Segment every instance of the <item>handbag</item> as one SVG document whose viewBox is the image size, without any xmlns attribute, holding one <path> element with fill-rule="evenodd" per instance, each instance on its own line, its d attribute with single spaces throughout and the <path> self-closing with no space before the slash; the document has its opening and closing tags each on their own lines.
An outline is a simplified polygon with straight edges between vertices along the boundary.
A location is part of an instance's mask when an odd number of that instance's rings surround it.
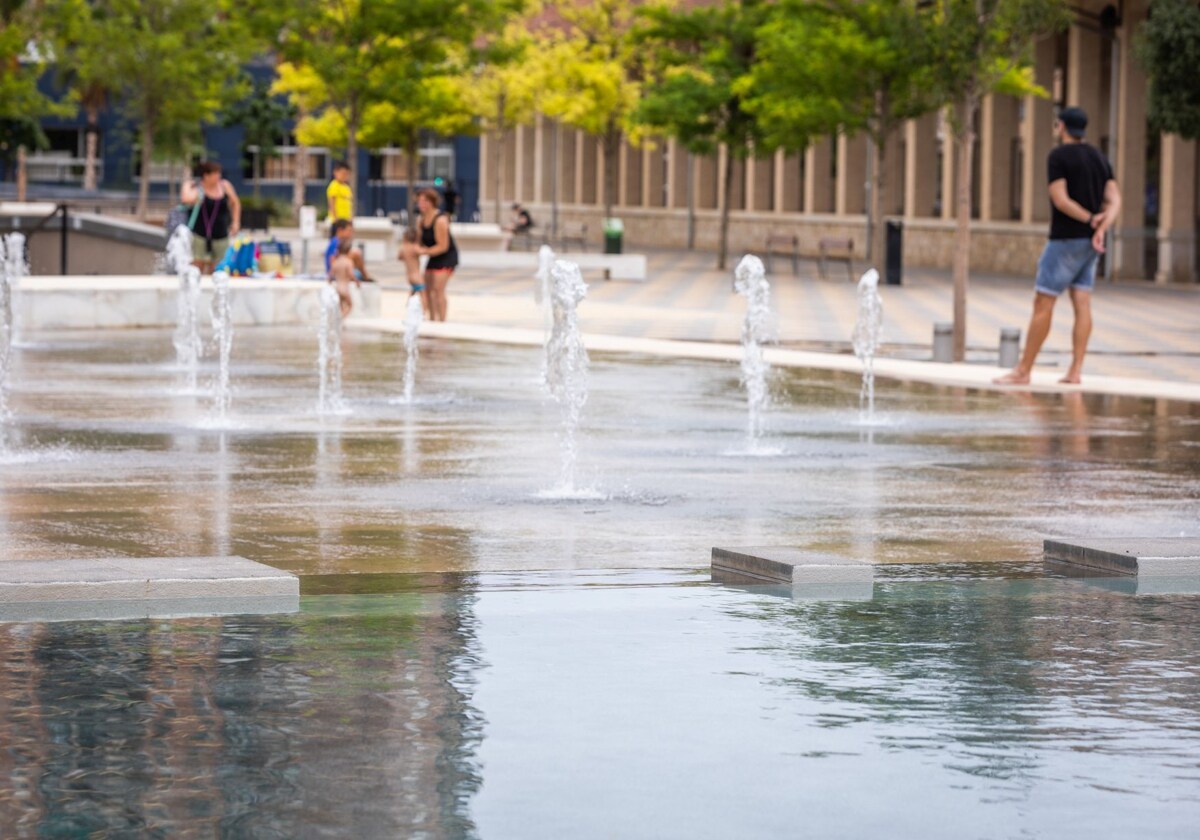
<svg viewBox="0 0 1200 840">
<path fill-rule="evenodd" d="M 203 199 L 202 198 L 193 205 L 189 215 L 186 205 L 180 204 L 175 206 L 168 212 L 165 225 L 166 236 L 169 239 L 180 225 L 184 225 L 191 231 L 199 213 Z"/>
</svg>

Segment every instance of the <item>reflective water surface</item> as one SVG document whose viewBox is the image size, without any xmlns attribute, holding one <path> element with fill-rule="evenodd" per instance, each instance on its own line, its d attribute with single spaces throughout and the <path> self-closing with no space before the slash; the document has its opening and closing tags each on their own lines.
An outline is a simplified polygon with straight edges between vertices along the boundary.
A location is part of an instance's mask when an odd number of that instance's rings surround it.
<svg viewBox="0 0 1200 840">
<path fill-rule="evenodd" d="M 767 590 L 721 587 L 688 572 L 525 573 L 313 579 L 307 595 L 297 616 L 0 626 L 0 697 L 5 789 L 0 799 L 5 836 L 444 837 L 1186 837 L 1200 818 L 1200 595 L 1133 596 L 1078 580 L 1041 579 L 1037 567 L 1003 568 L 1007 579 L 981 577 L 978 567 L 895 567 L 862 602 L 798 602 Z"/>
<path fill-rule="evenodd" d="M 874 425 L 859 422 L 857 376 L 776 370 L 760 449 L 774 455 L 750 454 L 745 446 L 746 408 L 737 365 L 596 355 L 578 434 L 577 486 L 590 491 L 575 500 L 552 497 L 561 464 L 560 412 L 539 383 L 540 350 L 423 339 L 414 401 L 403 402 L 404 349 L 400 338 L 349 332 L 344 347 L 346 414 L 318 415 L 317 338 L 314 330 L 244 329 L 234 338 L 231 413 L 224 427 L 211 417 L 212 395 L 186 392 L 167 330 L 30 336 L 16 359 L 8 401 L 14 412 L 0 456 L 0 556 L 32 559 L 116 554 L 139 556 L 237 554 L 300 573 L 695 567 L 706 565 L 712 545 L 793 545 L 881 562 L 1023 560 L 1037 555 L 1045 536 L 1200 535 L 1200 407 L 1162 401 L 989 393 L 879 382 Z"/>
<path fill-rule="evenodd" d="M 873 837 L 955 838 L 1188 837 L 1200 822 L 1200 594 L 1200 581 L 1151 594 L 1124 584 L 1047 577 L 1038 561 L 1045 536 L 1200 536 L 1200 407 L 1135 399 L 983 393 L 880 381 L 872 423 L 859 419 L 857 376 L 774 370 L 762 439 L 746 448 L 746 404 L 736 365 L 593 354 L 587 404 L 578 425 L 577 497 L 558 497 L 561 415 L 538 381 L 542 351 L 422 339 L 413 399 L 404 400 L 402 339 L 350 332 L 344 337 L 344 412 L 319 414 L 316 331 L 244 328 L 234 338 L 228 419 L 212 418 L 211 363 L 193 389 L 175 362 L 169 331 L 24 335 L 9 380 L 10 419 L 0 426 L 0 559 L 237 554 L 302 574 L 302 609 L 297 615 L 142 621 L 0 624 L 0 837 Z M 711 547 L 776 544 L 877 562 L 874 589 L 826 601 L 708 582 Z"/>
</svg>

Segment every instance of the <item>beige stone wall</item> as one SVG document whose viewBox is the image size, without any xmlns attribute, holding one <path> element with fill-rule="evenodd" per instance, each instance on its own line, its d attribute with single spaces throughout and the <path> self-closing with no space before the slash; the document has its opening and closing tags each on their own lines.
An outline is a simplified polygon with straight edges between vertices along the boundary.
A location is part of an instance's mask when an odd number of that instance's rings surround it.
<svg viewBox="0 0 1200 840">
<path fill-rule="evenodd" d="M 801 253 L 814 258 L 818 253 L 818 242 L 825 237 L 852 239 L 857 259 L 865 260 L 865 219 L 861 216 L 840 216 L 833 214 L 762 213 L 740 212 L 730 218 L 729 253 L 761 253 L 769 233 L 799 234 Z M 1047 225 L 980 223 L 972 225 L 972 271 L 1032 276 L 1046 239 Z M 614 210 L 625 224 L 624 244 L 627 251 L 649 248 L 687 248 L 687 211 L 620 206 Z M 904 221 L 904 262 L 905 266 L 950 269 L 954 246 L 954 221 L 926 219 L 908 219 Z M 602 210 L 584 205 L 559 205 L 558 222 L 587 223 L 589 232 L 589 247 L 602 248 L 601 222 Z M 716 211 L 704 210 L 695 213 L 695 237 L 697 249 L 715 251 L 721 218 Z M 550 204 L 527 204 L 536 219 L 548 223 L 552 212 Z"/>
</svg>

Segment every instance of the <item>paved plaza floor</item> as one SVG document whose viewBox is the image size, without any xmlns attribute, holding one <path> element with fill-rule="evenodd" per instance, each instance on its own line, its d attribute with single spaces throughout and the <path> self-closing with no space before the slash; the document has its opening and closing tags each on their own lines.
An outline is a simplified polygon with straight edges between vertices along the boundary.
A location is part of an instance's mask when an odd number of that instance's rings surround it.
<svg viewBox="0 0 1200 840">
<path fill-rule="evenodd" d="M 1200 401 L 1200 286 L 1157 286 L 1147 283 L 1100 283 L 1094 296 L 1095 326 L 1085 367 L 1083 390 L 1167 396 Z M 729 344 L 738 342 L 746 306 L 731 288 L 732 268 L 739 257 L 730 257 L 730 270 L 718 271 L 712 251 L 648 251 L 648 279 L 644 282 L 607 281 L 596 271 L 583 273 L 590 289 L 578 312 L 582 328 L 590 340 L 607 337 Z M 1026 331 L 1033 297 L 1032 278 L 973 275 L 968 292 L 968 362 L 953 367 L 908 363 L 929 361 L 934 323 L 951 320 L 952 289 L 949 271 L 906 269 L 901 286 L 880 285 L 884 314 L 880 374 L 937 381 L 948 373 L 976 385 L 988 386 L 997 361 L 1000 329 L 1011 326 Z M 803 261 L 796 276 L 787 260 L 777 260 L 771 276 L 771 302 L 779 347 L 845 356 L 851 352 L 851 337 L 857 313 L 856 284 L 842 266 L 834 266 L 828 278 L 821 279 L 815 263 Z M 544 315 L 534 299 L 534 278 L 529 270 L 472 268 L 459 271 L 451 281 L 449 322 L 458 330 L 427 325 L 424 334 L 470 337 L 469 327 L 488 328 L 494 340 L 501 330 L 542 330 Z M 1057 304 L 1052 331 L 1040 356 L 1034 381 L 1039 389 L 1053 389 L 1069 363 L 1073 313 L 1066 297 Z M 384 285 L 397 291 L 385 295 L 383 318 L 397 323 L 404 318 L 403 266 L 391 261 L 371 267 Z"/>
</svg>

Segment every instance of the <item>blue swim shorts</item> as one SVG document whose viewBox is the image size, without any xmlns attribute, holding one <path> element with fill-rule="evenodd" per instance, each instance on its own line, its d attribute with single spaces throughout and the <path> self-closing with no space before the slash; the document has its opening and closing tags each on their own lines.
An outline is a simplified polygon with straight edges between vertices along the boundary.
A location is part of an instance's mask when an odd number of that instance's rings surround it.
<svg viewBox="0 0 1200 840">
<path fill-rule="evenodd" d="M 1069 287 L 1089 291 L 1093 290 L 1099 253 L 1093 248 L 1090 237 L 1070 239 L 1053 239 L 1048 241 L 1039 260 L 1035 285 L 1037 292 L 1057 297 Z"/>
</svg>

